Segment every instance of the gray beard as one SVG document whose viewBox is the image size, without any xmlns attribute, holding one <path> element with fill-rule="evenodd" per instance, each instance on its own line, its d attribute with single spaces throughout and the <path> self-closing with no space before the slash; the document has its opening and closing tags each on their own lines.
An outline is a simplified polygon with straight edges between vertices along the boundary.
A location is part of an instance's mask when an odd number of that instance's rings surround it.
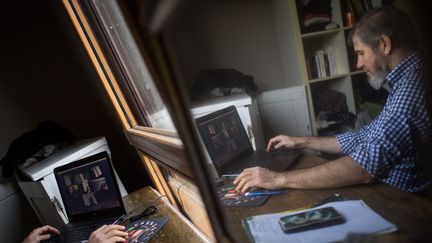
<svg viewBox="0 0 432 243">
<path fill-rule="evenodd" d="M 368 77 L 368 82 L 374 89 L 379 90 L 382 86 L 384 82 L 384 77 L 386 76 L 382 77 L 378 77 L 375 73 L 375 75 L 372 76 L 372 75 Z"/>
<path fill-rule="evenodd" d="M 387 65 L 387 61 L 379 56 L 378 56 L 375 70 L 376 70 L 374 74 L 370 73 L 370 75 L 368 77 L 368 82 L 374 89 L 379 90 L 382 86 L 384 83 L 386 75 L 388 74 L 390 70 L 389 69 Z"/>
</svg>

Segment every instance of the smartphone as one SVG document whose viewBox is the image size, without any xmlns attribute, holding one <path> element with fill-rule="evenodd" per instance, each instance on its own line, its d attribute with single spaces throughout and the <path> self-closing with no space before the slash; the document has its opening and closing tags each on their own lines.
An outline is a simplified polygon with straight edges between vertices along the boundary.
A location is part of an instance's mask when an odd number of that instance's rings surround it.
<svg viewBox="0 0 432 243">
<path fill-rule="evenodd" d="M 279 218 L 279 223 L 285 233 L 291 233 L 317 228 L 344 223 L 345 221 L 344 217 L 340 214 L 332 207 L 324 207 L 326 208 L 315 209 L 296 214 L 286 216 Z"/>
</svg>

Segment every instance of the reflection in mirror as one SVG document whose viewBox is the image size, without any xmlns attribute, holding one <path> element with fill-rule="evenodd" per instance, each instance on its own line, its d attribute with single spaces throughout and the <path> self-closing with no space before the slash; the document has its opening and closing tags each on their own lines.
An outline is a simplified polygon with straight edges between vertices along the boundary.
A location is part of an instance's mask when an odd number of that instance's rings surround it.
<svg viewBox="0 0 432 243">
<path fill-rule="evenodd" d="M 330 27 L 319 25 L 305 31 L 304 10 L 293 1 L 280 0 L 266 1 L 257 0 L 243 1 L 192 1 L 179 12 L 170 3 L 175 2 L 176 7 L 180 1 L 157 1 L 135 0 L 136 6 L 143 6 L 150 2 L 150 16 L 147 8 L 135 8 L 132 15 L 141 32 L 151 30 L 157 35 L 158 55 L 168 59 L 168 67 L 156 67 L 175 74 L 168 81 L 181 85 L 187 92 L 192 119 L 182 119 L 177 110 L 170 110 L 178 126 L 179 135 L 183 139 L 188 161 L 195 170 L 195 182 L 190 178 L 186 178 L 172 170 L 162 168 L 167 183 L 178 200 L 178 205 L 194 224 L 210 238 L 224 242 L 230 241 L 214 237 L 221 235 L 236 242 L 249 242 L 252 237 L 261 237 L 259 230 L 264 229 L 266 236 L 282 239 L 285 235 L 275 219 L 272 226 L 262 224 L 254 229 L 256 234 L 251 235 L 246 221 L 255 215 L 279 212 L 310 206 L 314 202 L 323 200 L 333 193 L 329 190 L 316 190 L 312 193 L 301 190 L 291 190 L 287 195 L 285 190 L 265 191 L 266 185 L 261 188 L 247 186 L 247 190 L 260 190 L 249 194 L 236 190 L 233 181 L 242 170 L 236 163 L 244 153 L 233 155 L 236 150 L 251 153 L 264 149 L 267 140 L 277 134 L 304 136 L 325 134 L 332 137 L 336 131 L 351 129 L 342 121 L 321 122 L 327 110 L 319 110 L 318 96 L 313 91 L 322 87 L 338 93 L 344 110 L 356 113 L 352 81 L 356 81 L 358 73 L 354 73 L 349 70 L 346 39 L 340 1 L 304 1 L 309 3 L 322 2 L 332 18 Z M 167 114 L 137 47 L 120 14 L 109 9 L 119 10 L 115 2 L 98 1 L 98 10 L 106 19 L 105 25 L 119 50 L 123 65 L 128 68 L 127 72 L 136 82 L 145 106 L 149 106 L 149 117 L 153 125 L 167 117 L 161 113 Z M 299 157 L 278 150 L 276 154 L 268 153 L 269 158 L 255 159 L 249 162 L 262 162 L 270 160 L 281 166 L 280 170 L 295 170 L 326 163 L 325 159 L 309 154 L 298 158 L 297 163 L 289 164 Z M 269 181 L 255 175 L 266 175 L 269 180 L 276 178 L 279 171 L 273 172 L 262 168 L 254 170 L 256 174 L 245 173 L 241 177 L 259 181 L 260 186 Z M 225 115 L 219 112 L 227 107 L 236 113 L 235 117 L 228 115 L 226 121 L 214 122 Z M 156 29 L 143 29 L 143 21 L 152 24 L 152 18 L 159 20 Z M 197 118 L 199 130 L 183 124 Z M 206 161 L 202 160 L 202 153 L 196 153 L 197 146 L 208 155 Z M 200 147 L 196 141 L 199 134 L 203 134 Z M 183 93 L 179 92 L 177 101 L 183 101 Z M 211 174 L 204 168 L 208 165 L 215 173 Z M 336 70 L 330 70 L 329 65 L 333 61 Z M 213 224 L 213 231 L 208 223 L 208 217 Z M 335 108 L 334 102 L 325 107 Z M 163 154 L 169 154 L 171 150 L 164 150 Z M 227 161 L 235 161 L 227 167 Z M 337 53 L 333 60 L 330 56 Z M 131 60 L 122 60 L 129 56 Z"/>
<path fill-rule="evenodd" d="M 327 111 L 319 109 L 312 91 L 319 84 L 343 97 L 347 111 L 356 114 L 352 84 L 352 76 L 347 69 L 347 47 L 343 27 L 341 5 L 340 1 L 324 1 L 333 6 L 326 6 L 332 11 L 334 30 L 321 34 L 317 33 L 302 34 L 300 31 L 303 20 L 296 1 L 274 0 L 272 1 L 195 1 L 183 9 L 182 13 L 177 13 L 174 20 L 162 30 L 163 41 L 178 82 L 182 84 L 188 92 L 191 114 L 194 119 L 198 119 L 202 137 L 203 148 L 207 147 L 209 163 L 213 162 L 218 176 L 214 189 L 227 216 L 226 223 L 234 238 L 239 242 L 248 241 L 247 234 L 241 226 L 240 219 L 262 213 L 268 213 L 269 207 L 266 201 L 268 197 L 252 198 L 236 191 L 232 183 L 235 175 L 242 171 L 237 166 L 230 164 L 233 173 L 226 169 L 229 159 L 240 160 L 232 151 L 241 150 L 250 142 L 254 150 L 258 151 L 265 148 L 269 139 L 278 134 L 309 136 L 325 132 L 330 136 L 341 130 L 349 130 L 351 124 L 332 121 L 331 126 L 321 127 L 315 124 L 319 114 Z M 320 67 L 320 71 L 326 72 L 317 79 L 310 78 L 312 54 L 320 53 L 333 54 L 329 50 L 338 53 L 336 70 L 322 70 L 325 66 Z M 224 113 L 217 113 L 205 120 L 199 118 L 233 105 L 241 118 L 215 123 Z M 278 162 L 287 168 L 296 156 L 279 153 Z M 241 129 L 247 133 L 246 139 L 240 139 L 236 135 Z M 287 210 L 281 204 L 280 211 Z M 271 210 L 277 210 L 273 203 Z M 237 126 L 240 121 L 244 127 Z M 247 211 L 240 208 L 248 207 Z"/>
<path fill-rule="evenodd" d="M 148 69 L 146 64 L 140 51 L 125 20 L 125 17 L 122 12 L 117 1 L 95 0 L 93 2 L 102 24 L 108 36 L 121 67 L 129 80 L 137 92 L 138 98 L 145 111 L 146 120 L 150 123 L 150 127 L 172 131 L 176 130 L 169 114 L 156 88 L 151 74 Z M 147 124 L 138 124 L 142 126 Z"/>
<path fill-rule="evenodd" d="M 214 171 L 214 191 L 224 213 L 226 226 L 238 243 L 249 241 L 240 221 L 244 217 L 263 212 L 268 197 L 248 197 L 236 191 L 232 182 L 240 171 L 233 167 L 234 176 L 227 174 L 228 160 L 237 159 L 235 151 L 261 151 L 265 148 L 268 138 L 279 133 L 292 133 L 301 130 L 304 134 L 294 135 L 310 135 L 307 98 L 298 57 L 301 50 L 294 48 L 295 40 L 292 34 L 291 15 L 295 10 L 285 1 L 196 1 L 183 7 L 181 13 L 175 13 L 175 19 L 161 31 L 162 38 L 177 80 L 187 90 L 192 118 L 202 122 L 202 148 L 208 147 L 207 159 Z M 230 106 L 234 106 L 239 117 L 233 120 L 228 117 L 227 122 L 218 122 L 215 126 L 207 124 L 215 121 L 220 116 L 208 117 L 208 122 L 199 118 Z M 296 116 L 289 116 L 290 112 Z"/>
</svg>

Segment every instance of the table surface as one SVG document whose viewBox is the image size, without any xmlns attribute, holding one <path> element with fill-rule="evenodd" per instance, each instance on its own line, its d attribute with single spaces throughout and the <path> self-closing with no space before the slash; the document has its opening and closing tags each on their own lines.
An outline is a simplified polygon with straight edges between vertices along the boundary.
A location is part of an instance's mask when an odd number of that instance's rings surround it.
<svg viewBox="0 0 432 243">
<path fill-rule="evenodd" d="M 170 204 L 165 196 L 161 196 L 157 191 L 150 187 L 145 187 L 127 195 L 123 199 L 124 204 L 127 213 L 133 212 L 132 216 L 138 214 L 143 211 L 149 206 L 153 205 L 158 209 L 157 213 L 145 219 L 150 219 L 162 217 L 169 217 L 169 221 L 163 227 L 151 240 L 151 242 L 204 242 L 210 242 L 206 236 L 201 232 Z"/>
<path fill-rule="evenodd" d="M 397 226 L 398 231 L 390 234 L 382 235 L 378 236 L 379 242 L 432 242 L 431 230 L 432 222 L 432 201 L 400 190 L 393 187 L 382 184 L 370 184 L 366 185 L 355 186 L 332 189 L 309 189 L 307 190 L 289 189 L 288 193 L 282 195 L 272 196 L 263 206 L 257 207 L 226 207 L 227 217 L 230 227 L 237 242 L 248 242 L 250 241 L 242 225 L 241 220 L 243 218 L 256 215 L 273 213 L 300 208 L 316 203 L 329 197 L 337 193 L 348 199 L 357 200 L 362 200 L 373 210 L 383 217 Z M 320 157 L 312 155 L 305 155 L 292 165 L 290 169 L 299 169 L 309 167 L 326 162 Z"/>
</svg>

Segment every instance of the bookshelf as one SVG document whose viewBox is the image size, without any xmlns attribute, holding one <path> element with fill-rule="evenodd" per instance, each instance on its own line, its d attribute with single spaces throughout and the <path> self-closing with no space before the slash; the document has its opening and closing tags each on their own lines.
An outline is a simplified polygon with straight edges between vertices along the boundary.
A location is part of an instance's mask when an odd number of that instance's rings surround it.
<svg viewBox="0 0 432 243">
<path fill-rule="evenodd" d="M 339 130 L 340 121 L 329 121 L 330 127 L 323 128 L 320 124 L 323 123 L 317 119 L 319 112 L 317 105 L 318 99 L 316 94 L 320 90 L 325 89 L 342 93 L 346 99 L 346 104 L 350 113 L 357 114 L 357 107 L 354 88 L 359 85 L 353 85 L 353 82 L 361 82 L 365 80 L 366 76 L 363 71 L 357 70 L 355 66 L 355 57 L 349 48 L 347 40 L 348 34 L 352 27 L 346 25 L 345 13 L 347 12 L 347 7 L 343 1 L 335 0 L 330 0 L 331 12 L 331 20 L 337 25 L 332 29 L 317 30 L 306 33 L 302 27 L 302 10 L 298 7 L 296 1 L 287 1 L 285 8 L 288 10 L 286 14 L 291 15 L 290 22 L 292 29 L 291 35 L 296 39 L 295 46 L 290 47 L 299 50 L 297 54 L 298 59 L 291 58 L 291 62 L 300 62 L 300 65 L 305 67 L 299 69 L 300 75 L 294 74 L 301 77 L 307 91 L 309 111 L 313 135 L 326 135 L 331 134 L 333 129 L 335 133 Z"/>
</svg>

